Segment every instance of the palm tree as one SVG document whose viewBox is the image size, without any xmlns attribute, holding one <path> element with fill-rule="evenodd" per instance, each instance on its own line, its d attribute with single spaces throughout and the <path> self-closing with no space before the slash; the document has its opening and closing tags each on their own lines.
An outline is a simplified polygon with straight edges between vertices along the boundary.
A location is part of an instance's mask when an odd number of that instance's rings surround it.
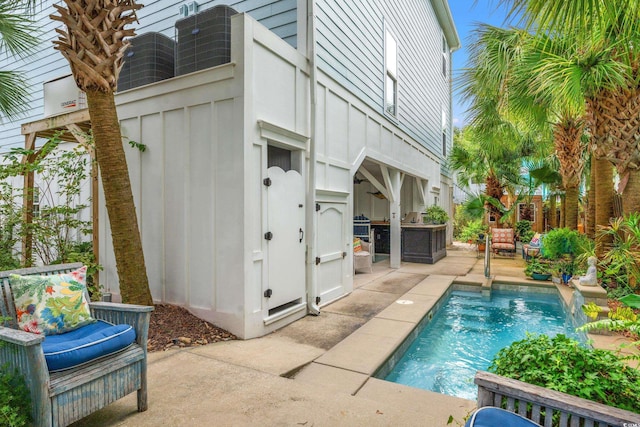
<svg viewBox="0 0 640 427">
<path fill-rule="evenodd" d="M 52 14 L 49 18 L 64 23 L 66 30 L 56 29 L 60 39 L 54 42 L 56 48 L 68 60 L 77 85 L 85 92 L 92 124 L 96 152 L 110 224 L 121 295 L 124 302 L 149 305 L 153 304 L 148 282 L 142 247 L 126 160 L 114 98 L 118 76 L 123 60 L 123 53 L 128 44 L 123 38 L 135 36 L 134 30 L 127 27 L 137 20 L 136 11 L 142 7 L 133 0 L 63 0 L 66 7 L 54 5 L 58 14 Z"/>
<path fill-rule="evenodd" d="M 28 4 L 20 0 L 5 0 L 0 3 L 0 53 L 6 53 L 16 56 L 23 56 L 30 52 L 37 44 L 38 40 L 33 34 L 33 22 L 27 18 Z M 0 70 L 0 116 L 13 116 L 25 111 L 28 104 L 25 100 L 29 97 L 28 86 L 22 74 L 16 71 Z"/>
<path fill-rule="evenodd" d="M 472 102 L 471 110 L 476 112 L 475 116 L 483 126 L 493 126 L 500 121 L 493 118 L 495 114 L 499 115 L 504 121 L 526 123 L 529 128 L 539 131 L 542 137 L 553 139 L 555 154 L 559 162 L 565 195 L 566 227 L 577 229 L 579 190 L 584 163 L 586 143 L 583 138 L 585 126 L 583 97 L 577 103 L 563 92 L 547 86 L 545 91 L 535 90 L 533 84 L 536 78 L 536 67 L 549 43 L 556 49 L 564 48 L 566 41 L 560 38 L 535 37 L 525 31 L 514 29 L 504 29 L 481 24 L 476 31 L 476 41 L 472 44 L 471 53 L 473 68 L 467 71 L 463 77 L 464 93 Z M 496 106 L 495 112 L 488 112 L 485 107 L 488 103 L 486 97 Z"/>
<path fill-rule="evenodd" d="M 640 131 L 640 41 L 640 3 L 636 0 L 595 0 L 591 1 L 575 0 L 502 0 L 510 5 L 512 16 L 521 15 L 528 26 L 537 28 L 540 33 L 553 34 L 564 33 L 573 37 L 576 42 L 576 50 L 584 60 L 580 62 L 580 68 L 563 68 L 562 73 L 564 82 L 581 81 L 587 100 L 587 116 L 595 154 L 598 159 L 607 159 L 614 165 L 621 179 L 618 191 L 624 196 L 623 209 L 625 213 L 640 211 L 640 148 L 637 136 Z M 601 64 L 609 63 L 609 71 L 603 75 L 593 70 L 591 61 Z M 600 179 L 598 174 L 601 170 L 606 177 L 604 165 L 597 165 L 596 180 Z M 607 214 L 596 212 L 596 217 L 602 218 Z"/>
<path fill-rule="evenodd" d="M 447 161 L 450 168 L 458 173 L 458 181 L 462 188 L 467 187 L 471 184 L 485 183 L 484 196 L 480 198 L 485 211 L 499 221 L 505 210 L 500 200 L 508 188 L 520 183 L 520 162 L 522 158 L 521 153 L 515 145 L 509 141 L 502 140 L 495 135 L 491 137 L 479 132 L 472 126 L 468 126 L 456 133 L 453 147 Z"/>
</svg>

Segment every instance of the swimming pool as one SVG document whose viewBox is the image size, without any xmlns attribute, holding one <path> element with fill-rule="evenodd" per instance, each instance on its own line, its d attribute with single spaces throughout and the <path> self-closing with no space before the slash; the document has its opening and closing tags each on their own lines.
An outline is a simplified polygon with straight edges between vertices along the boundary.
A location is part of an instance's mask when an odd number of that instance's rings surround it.
<svg viewBox="0 0 640 427">
<path fill-rule="evenodd" d="M 572 319 L 567 314 L 557 294 L 522 292 L 495 290 L 488 299 L 475 292 L 453 291 L 427 325 L 421 330 L 402 356 L 390 359 L 398 361 L 387 369 L 388 374 L 383 374 L 383 379 L 410 386 L 468 399 L 477 399 L 477 386 L 472 382 L 477 370 L 486 370 L 495 354 L 502 348 L 515 341 L 523 339 L 527 333 L 544 333 L 551 336 L 561 333 L 585 343 L 587 337 L 576 333 Z"/>
</svg>

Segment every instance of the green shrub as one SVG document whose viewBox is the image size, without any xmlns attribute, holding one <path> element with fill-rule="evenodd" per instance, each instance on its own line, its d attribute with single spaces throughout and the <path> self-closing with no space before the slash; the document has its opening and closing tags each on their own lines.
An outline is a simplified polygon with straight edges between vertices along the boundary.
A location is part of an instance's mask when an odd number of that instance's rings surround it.
<svg viewBox="0 0 640 427">
<path fill-rule="evenodd" d="M 515 227 L 515 231 L 516 237 L 521 242 L 527 243 L 532 239 L 525 240 L 527 235 L 532 231 L 532 221 L 526 220 L 521 220 L 516 223 Z M 530 235 L 533 236 L 533 234 Z"/>
<path fill-rule="evenodd" d="M 563 255 L 568 255 L 575 257 L 590 250 L 591 246 L 590 239 L 583 234 L 578 233 L 577 231 L 566 228 L 555 228 L 543 236 L 542 241 L 543 250 L 545 258 L 556 259 L 562 258 Z"/>
<path fill-rule="evenodd" d="M 487 234 L 486 226 L 483 224 L 481 219 L 469 221 L 467 225 L 463 227 L 461 231 L 459 236 L 459 240 L 465 242 L 470 240 L 474 242 L 478 240 L 480 234 Z"/>
<path fill-rule="evenodd" d="M 423 220 L 425 223 L 442 224 L 448 222 L 449 218 L 448 214 L 441 206 L 434 205 L 426 209 L 425 214 Z"/>
<path fill-rule="evenodd" d="M 10 427 L 20 427 L 29 425 L 31 418 L 30 410 L 31 412 L 30 396 L 23 377 L 16 373 L 10 373 L 5 366 L 0 373 L 0 425 Z"/>
<path fill-rule="evenodd" d="M 524 340 L 518 341 L 500 350 L 493 360 L 489 370 L 500 375 L 616 407 L 640 413 L 640 371 L 628 365 L 612 351 L 586 348 L 578 342 L 563 335 L 552 338 L 545 335 L 528 335 Z"/>
</svg>

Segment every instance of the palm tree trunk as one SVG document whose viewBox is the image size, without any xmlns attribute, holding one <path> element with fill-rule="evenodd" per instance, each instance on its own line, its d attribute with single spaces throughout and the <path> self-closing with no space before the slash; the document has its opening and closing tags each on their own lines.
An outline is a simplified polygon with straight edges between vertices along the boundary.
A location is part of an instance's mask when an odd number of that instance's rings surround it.
<svg viewBox="0 0 640 427">
<path fill-rule="evenodd" d="M 565 206 L 566 208 L 565 198 L 565 194 L 563 193 L 560 197 L 560 214 L 559 227 L 564 228 L 565 226 L 565 222 L 566 214 L 565 216 L 566 211 Z"/>
<path fill-rule="evenodd" d="M 595 171 L 595 155 L 591 155 L 591 161 L 590 159 L 591 166 L 590 181 L 588 194 L 587 217 L 585 229 L 586 235 L 591 238 L 595 238 L 595 224 L 596 208 Z"/>
<path fill-rule="evenodd" d="M 592 172 L 595 176 L 595 224 L 596 234 L 600 227 L 605 227 L 609 224 L 610 219 L 613 215 L 613 168 L 610 162 L 605 159 L 596 159 Z M 599 259 L 603 257 L 605 248 L 609 243 L 611 239 L 596 238 L 596 254 Z"/>
<path fill-rule="evenodd" d="M 557 196 L 555 193 L 550 196 L 549 203 L 549 229 L 553 229 L 557 228 Z"/>
<path fill-rule="evenodd" d="M 623 192 L 622 204 L 623 212 L 624 216 L 634 213 L 640 212 L 640 170 L 636 169 L 628 169 L 629 177 Z"/>
<path fill-rule="evenodd" d="M 578 202 L 579 191 L 578 187 L 567 187 L 566 190 L 564 202 L 564 226 L 572 230 L 577 230 L 579 209 Z"/>
<path fill-rule="evenodd" d="M 95 147 L 110 225 L 120 289 L 123 302 L 146 305 L 154 305 L 149 288 L 145 263 L 127 165 L 113 93 L 96 90 L 87 90 L 86 95 L 95 141 Z"/>
</svg>

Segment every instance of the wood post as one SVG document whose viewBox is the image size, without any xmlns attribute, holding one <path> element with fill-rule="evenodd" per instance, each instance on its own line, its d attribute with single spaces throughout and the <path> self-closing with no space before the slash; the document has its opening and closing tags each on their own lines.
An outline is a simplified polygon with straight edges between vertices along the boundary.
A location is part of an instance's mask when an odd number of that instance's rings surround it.
<svg viewBox="0 0 640 427">
<path fill-rule="evenodd" d="M 22 255 L 21 263 L 23 267 L 28 267 L 32 266 L 33 235 L 31 228 L 33 220 L 34 194 L 34 171 L 24 171 L 23 192 L 23 222 L 24 226 L 22 244 Z M 35 150 L 35 145 L 36 133 L 31 133 L 26 135 L 25 140 L 25 150 Z M 35 158 L 35 152 L 23 157 L 22 164 L 25 165 L 32 163 Z"/>
</svg>

